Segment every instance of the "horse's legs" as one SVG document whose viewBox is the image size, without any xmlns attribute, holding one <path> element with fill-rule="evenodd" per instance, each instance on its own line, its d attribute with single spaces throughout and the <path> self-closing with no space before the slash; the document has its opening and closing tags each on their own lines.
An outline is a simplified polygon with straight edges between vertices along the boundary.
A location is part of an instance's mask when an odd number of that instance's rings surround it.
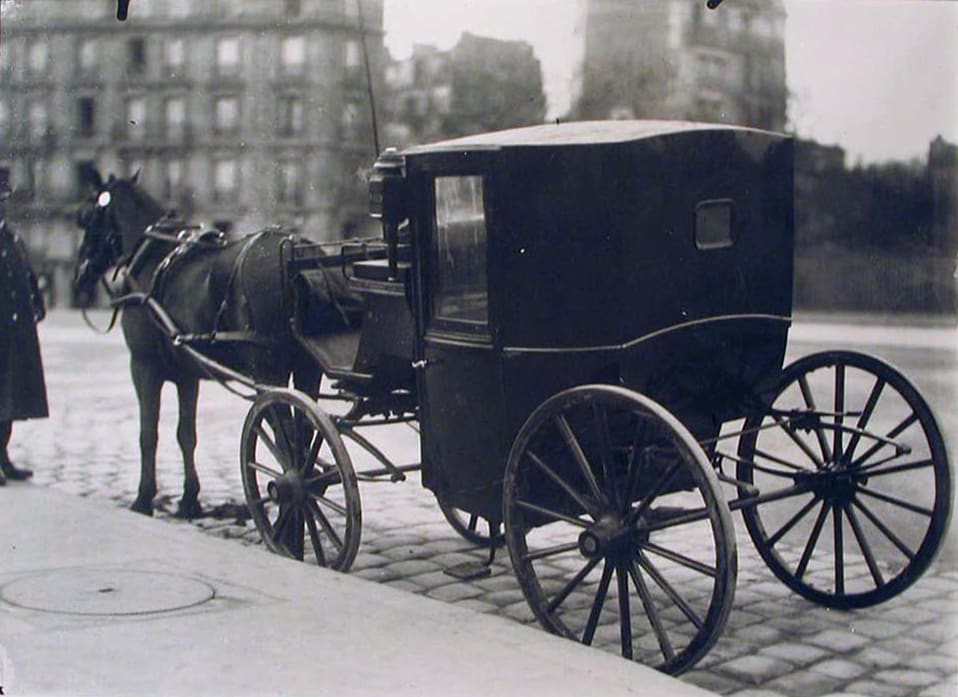
<svg viewBox="0 0 958 697">
<path fill-rule="evenodd" d="M 196 428 L 196 421 L 199 381 L 194 378 L 184 378 L 176 382 L 179 406 L 179 418 L 177 432 L 177 439 L 182 453 L 184 465 L 184 482 L 183 495 L 179 503 L 178 516 L 191 519 L 202 515 L 202 509 L 198 501 L 200 486 L 194 458 L 195 449 L 197 441 Z"/>
<path fill-rule="evenodd" d="M 162 376 L 147 362 L 133 358 L 131 362 L 131 373 L 139 405 L 141 470 L 138 495 L 131 507 L 133 511 L 147 515 L 153 516 L 153 499 L 157 492 L 155 464 L 157 446 L 161 388 L 163 383 Z"/>
</svg>

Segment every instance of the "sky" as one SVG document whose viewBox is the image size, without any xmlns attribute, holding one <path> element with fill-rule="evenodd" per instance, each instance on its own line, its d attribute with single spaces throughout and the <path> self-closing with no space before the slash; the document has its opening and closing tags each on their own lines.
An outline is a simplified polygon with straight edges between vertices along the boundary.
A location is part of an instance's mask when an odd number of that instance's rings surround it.
<svg viewBox="0 0 958 697">
<path fill-rule="evenodd" d="M 929 142 L 938 135 L 958 144 L 958 0 L 785 0 L 788 17 L 786 25 L 786 69 L 789 94 L 789 129 L 801 137 L 844 147 L 850 164 L 925 158 Z M 385 0 L 386 44 L 395 58 L 408 57 L 414 44 L 430 44 L 446 50 L 454 45 L 463 31 L 505 39 L 522 39 L 531 43 L 542 65 L 550 118 L 564 114 L 569 105 L 574 65 L 579 57 L 581 39 L 576 40 L 579 0 Z"/>
</svg>

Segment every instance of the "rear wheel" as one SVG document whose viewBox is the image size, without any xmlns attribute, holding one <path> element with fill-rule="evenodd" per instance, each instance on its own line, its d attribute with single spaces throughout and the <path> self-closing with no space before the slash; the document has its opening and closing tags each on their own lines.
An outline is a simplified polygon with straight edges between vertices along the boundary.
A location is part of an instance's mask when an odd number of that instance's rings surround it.
<svg viewBox="0 0 958 697">
<path fill-rule="evenodd" d="M 473 544 L 486 547 L 490 545 L 489 525 L 487 521 L 476 514 L 470 513 L 446 503 L 437 494 L 437 503 L 442 513 L 453 529 L 466 540 Z M 505 537 L 500 530 L 492 538 L 493 543 L 496 548 L 501 547 L 505 541 Z"/>
<path fill-rule="evenodd" d="M 943 437 L 927 404 L 905 376 L 877 358 L 858 353 L 837 351 L 813 354 L 787 366 L 770 401 L 770 409 L 747 420 L 739 448 L 738 478 L 756 488 L 763 497 L 778 491 L 791 491 L 791 495 L 742 509 L 746 525 L 755 546 L 773 573 L 795 592 L 818 603 L 834 608 L 856 608 L 877 604 L 902 592 L 928 568 L 941 544 L 948 523 L 951 503 L 951 475 Z"/>
<path fill-rule="evenodd" d="M 278 389 L 263 394 L 255 401 L 245 420 L 241 444 L 241 471 L 245 497 L 253 520 L 267 547 L 274 552 L 341 571 L 348 570 L 358 551 L 361 533 L 361 508 L 358 485 L 348 453 L 330 417 L 305 395 L 294 390 Z"/>
<path fill-rule="evenodd" d="M 623 656 L 673 674 L 685 671 L 708 651 L 722 631 L 732 603 L 736 573 L 736 549 L 730 513 L 722 497 L 714 471 L 694 438 L 677 419 L 654 401 L 621 387 L 594 385 L 574 388 L 551 397 L 530 416 L 515 439 L 505 472 L 504 509 L 506 538 L 512 563 L 526 599 L 539 621 L 550 631 L 581 642 L 617 651 Z"/>
</svg>

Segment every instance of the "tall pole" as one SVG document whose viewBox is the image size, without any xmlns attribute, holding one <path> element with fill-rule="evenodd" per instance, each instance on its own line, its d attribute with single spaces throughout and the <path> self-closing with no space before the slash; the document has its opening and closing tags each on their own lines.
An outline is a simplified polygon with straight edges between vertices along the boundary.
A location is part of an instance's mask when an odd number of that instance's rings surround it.
<svg viewBox="0 0 958 697">
<path fill-rule="evenodd" d="M 363 0 L 355 0 L 357 4 L 360 35 L 364 66 L 366 79 L 372 126 L 374 145 L 375 150 L 374 155 L 378 157 L 380 151 L 377 116 L 370 64 L 366 38 L 365 24 L 363 10 Z"/>
</svg>

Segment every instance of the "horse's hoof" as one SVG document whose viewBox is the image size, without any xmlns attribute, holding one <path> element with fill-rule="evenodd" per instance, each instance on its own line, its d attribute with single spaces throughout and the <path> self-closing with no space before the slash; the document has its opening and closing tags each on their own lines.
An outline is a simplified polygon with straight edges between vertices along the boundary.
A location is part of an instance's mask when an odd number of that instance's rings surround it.
<svg viewBox="0 0 958 697">
<path fill-rule="evenodd" d="M 187 500 L 179 500 L 176 517 L 188 520 L 203 517 L 203 508 L 197 500 L 185 501 Z"/>
<path fill-rule="evenodd" d="M 153 508 L 152 501 L 147 501 L 137 498 L 130 507 L 130 510 L 147 516 L 152 517 L 154 512 Z"/>
</svg>

